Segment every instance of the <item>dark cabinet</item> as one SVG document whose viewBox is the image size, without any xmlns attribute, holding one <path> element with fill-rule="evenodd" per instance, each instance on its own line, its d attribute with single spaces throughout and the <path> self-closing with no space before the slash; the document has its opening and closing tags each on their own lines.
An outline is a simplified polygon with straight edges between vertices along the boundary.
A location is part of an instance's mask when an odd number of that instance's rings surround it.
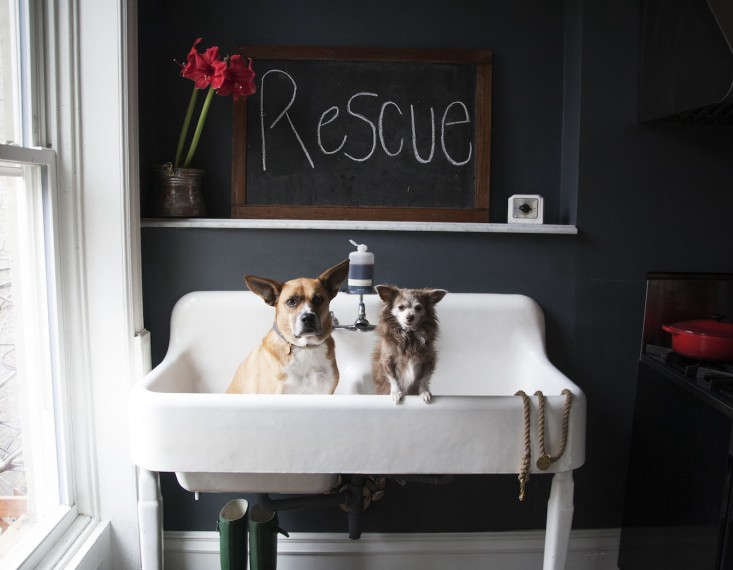
<svg viewBox="0 0 733 570">
<path fill-rule="evenodd" d="M 733 537 L 730 530 L 733 511 L 730 507 L 731 491 L 731 419 L 733 409 L 683 375 L 643 356 L 638 369 L 638 378 L 619 563 L 620 570 L 647 570 L 651 568 L 670 570 L 733 569 Z"/>
</svg>

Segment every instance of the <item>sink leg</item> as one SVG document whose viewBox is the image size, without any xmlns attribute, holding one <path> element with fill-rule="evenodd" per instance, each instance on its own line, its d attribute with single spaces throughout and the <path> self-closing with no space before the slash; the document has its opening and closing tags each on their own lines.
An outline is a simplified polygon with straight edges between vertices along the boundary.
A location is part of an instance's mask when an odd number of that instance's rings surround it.
<svg viewBox="0 0 733 570">
<path fill-rule="evenodd" d="M 138 517 L 141 564 L 142 570 L 163 570 L 162 502 L 158 473 L 138 468 Z"/>
<path fill-rule="evenodd" d="M 363 506 L 363 497 L 364 477 L 355 475 L 351 479 L 349 486 L 349 509 L 347 516 L 349 535 L 349 539 L 359 539 L 362 531 L 362 522 L 361 522 Z"/>
<path fill-rule="evenodd" d="M 574 508 L 573 503 L 574 485 L 572 471 L 556 473 L 553 477 L 548 503 L 547 514 L 543 570 L 565 570 L 567 553 Z"/>
</svg>

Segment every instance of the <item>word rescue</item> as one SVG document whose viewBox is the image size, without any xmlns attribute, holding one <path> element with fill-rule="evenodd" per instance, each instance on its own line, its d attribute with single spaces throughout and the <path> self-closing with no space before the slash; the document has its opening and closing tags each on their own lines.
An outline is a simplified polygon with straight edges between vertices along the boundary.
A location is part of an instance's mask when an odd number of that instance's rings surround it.
<svg viewBox="0 0 733 570">
<path fill-rule="evenodd" d="M 339 153 L 356 162 L 365 162 L 374 155 L 378 143 L 385 154 L 390 157 L 396 157 L 404 150 L 404 137 L 400 139 L 399 145 L 389 148 L 385 140 L 385 124 L 394 124 L 397 115 L 404 116 L 402 109 L 396 102 L 389 100 L 382 103 L 376 123 L 355 110 L 360 98 L 378 97 L 377 93 L 365 92 L 356 92 L 347 100 L 346 113 L 364 122 L 371 132 L 371 146 L 369 152 L 361 156 L 356 156 L 344 150 L 348 137 L 346 132 L 337 146 L 326 147 L 322 139 L 322 131 L 328 128 L 333 129 L 341 111 L 338 106 L 331 106 L 321 113 L 316 128 L 316 143 L 319 151 L 325 155 L 333 155 Z M 279 69 L 270 69 L 262 76 L 260 90 L 260 123 L 262 154 L 262 170 L 267 171 L 268 158 L 267 139 L 267 131 L 272 129 L 284 119 L 287 123 L 311 167 L 315 168 L 314 161 L 291 117 L 289 111 L 295 101 L 297 93 L 297 85 L 291 74 Z M 471 122 L 466 104 L 458 100 L 450 103 L 444 109 L 440 122 L 440 144 L 442 152 L 449 163 L 457 167 L 465 165 L 470 161 L 472 154 L 472 141 L 468 140 L 462 156 L 455 156 L 456 152 L 451 153 L 446 147 L 446 130 L 451 126 L 467 124 Z M 287 78 L 292 86 L 292 94 L 288 103 L 269 125 L 266 125 L 264 109 L 266 81 L 271 74 L 279 74 Z M 414 106 L 410 104 L 410 120 L 412 153 L 419 164 L 428 164 L 435 158 L 436 136 L 435 111 L 430 107 L 431 130 L 430 151 L 426 156 L 421 155 L 417 147 Z"/>
</svg>

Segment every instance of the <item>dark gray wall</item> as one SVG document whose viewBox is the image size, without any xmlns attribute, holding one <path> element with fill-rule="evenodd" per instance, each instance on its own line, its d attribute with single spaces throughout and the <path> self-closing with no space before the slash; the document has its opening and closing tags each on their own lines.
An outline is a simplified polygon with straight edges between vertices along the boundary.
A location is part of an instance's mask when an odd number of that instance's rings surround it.
<svg viewBox="0 0 733 570">
<path fill-rule="evenodd" d="M 555 222 L 560 214 L 558 201 L 562 82 L 563 15 L 556 2 L 534 0 L 521 2 L 464 2 L 462 7 L 434 0 L 335 2 L 325 0 L 298 2 L 258 0 L 243 2 L 216 0 L 201 2 L 171 0 L 140 2 L 140 126 L 142 187 L 145 192 L 150 184 L 149 174 L 153 163 L 171 161 L 192 83 L 179 77 L 172 57 L 183 62 L 194 37 L 204 36 L 204 45 L 218 44 L 225 55 L 241 44 L 294 44 L 440 48 L 444 47 L 489 48 L 494 50 L 491 201 L 491 219 L 505 220 L 507 197 L 514 193 L 542 193 L 546 198 L 546 221 Z M 212 216 L 229 217 L 231 166 L 231 98 L 215 98 L 195 161 L 206 170 L 207 201 Z"/>
<path fill-rule="evenodd" d="M 278 278 L 313 273 L 345 254 L 347 237 L 365 241 L 376 251 L 378 278 L 406 285 L 438 285 L 457 292 L 522 292 L 537 299 L 547 314 L 549 356 L 585 390 L 589 400 L 587 464 L 576 473 L 576 527 L 612 527 L 620 523 L 643 302 L 644 275 L 648 270 L 733 272 L 733 191 L 733 134 L 729 128 L 640 126 L 637 121 L 639 6 L 634 2 L 590 3 L 582 17 L 582 44 L 579 73 L 580 89 L 565 112 L 578 114 L 579 171 L 565 173 L 567 157 L 560 158 L 563 60 L 563 17 L 554 1 L 539 2 L 472 2 L 462 8 L 436 1 L 392 5 L 388 2 L 331 3 L 311 2 L 301 8 L 285 3 L 145 3 L 141 8 L 141 115 L 143 168 L 162 158 L 175 141 L 182 86 L 169 78 L 156 79 L 170 54 L 183 54 L 195 34 L 227 42 L 349 44 L 403 46 L 490 47 L 496 56 L 492 178 L 492 218 L 500 220 L 505 196 L 520 190 L 542 192 L 559 214 L 560 163 L 565 179 L 578 179 L 578 223 L 582 231 L 578 237 L 419 233 L 146 229 L 143 233 L 143 272 L 146 327 L 152 332 L 154 364 L 162 358 L 167 344 L 170 310 L 181 294 L 198 289 L 241 289 L 241 274 L 251 271 Z M 385 499 L 366 514 L 366 529 L 383 531 L 476 530 L 543 527 L 548 478 L 532 477 L 527 504 L 518 505 L 514 477 L 466 477 L 443 489 L 390 488 Z M 199 163 L 209 170 L 209 196 L 215 210 L 223 214 L 228 207 L 229 109 L 223 103 L 207 129 L 207 148 Z M 213 529 L 224 496 L 203 496 L 198 504 L 167 475 L 163 480 L 166 529 Z M 342 512 L 328 511 L 285 516 L 283 525 L 292 530 L 344 530 Z"/>
</svg>

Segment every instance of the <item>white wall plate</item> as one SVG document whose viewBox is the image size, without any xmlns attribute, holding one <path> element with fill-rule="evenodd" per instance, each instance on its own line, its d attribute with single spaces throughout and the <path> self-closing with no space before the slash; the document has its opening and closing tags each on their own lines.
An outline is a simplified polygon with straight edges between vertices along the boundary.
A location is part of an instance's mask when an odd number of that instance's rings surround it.
<svg viewBox="0 0 733 570">
<path fill-rule="evenodd" d="M 543 224 L 543 196 L 536 194 L 515 194 L 508 198 L 508 206 L 507 223 L 534 224 Z"/>
</svg>

